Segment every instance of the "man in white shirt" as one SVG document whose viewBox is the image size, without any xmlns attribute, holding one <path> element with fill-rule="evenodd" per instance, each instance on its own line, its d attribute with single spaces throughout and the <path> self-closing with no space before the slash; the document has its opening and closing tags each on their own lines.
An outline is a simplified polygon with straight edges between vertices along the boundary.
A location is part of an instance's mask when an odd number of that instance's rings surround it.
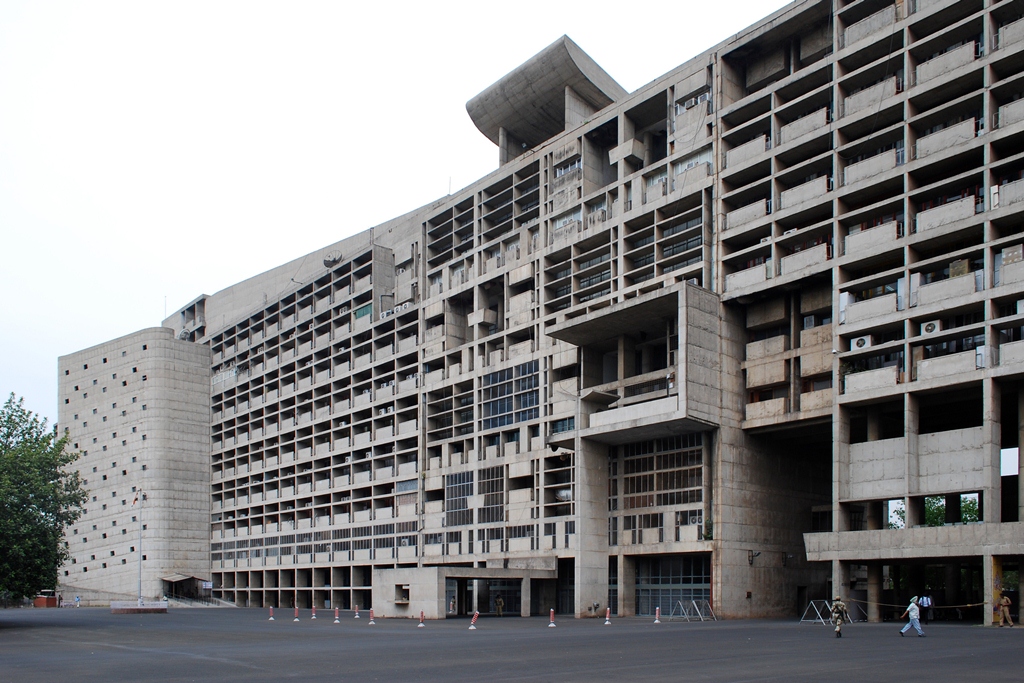
<svg viewBox="0 0 1024 683">
<path fill-rule="evenodd" d="M 910 603 L 907 609 L 900 618 L 909 616 L 909 621 L 899 632 L 902 637 L 912 626 L 917 632 L 919 637 L 925 637 L 919 621 L 920 613 L 917 595 L 911 598 Z"/>
</svg>

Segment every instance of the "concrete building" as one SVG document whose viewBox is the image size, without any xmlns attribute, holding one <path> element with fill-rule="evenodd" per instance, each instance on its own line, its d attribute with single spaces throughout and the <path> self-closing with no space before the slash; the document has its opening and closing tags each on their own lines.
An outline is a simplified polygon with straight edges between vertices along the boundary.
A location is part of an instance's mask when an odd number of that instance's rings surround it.
<svg viewBox="0 0 1024 683">
<path fill-rule="evenodd" d="M 209 568 L 217 596 L 240 605 L 374 607 L 392 617 L 489 611 L 500 594 L 509 613 L 634 614 L 712 608 L 725 617 L 787 616 L 835 593 L 864 602 L 869 619 L 882 618 L 878 605 L 929 592 L 942 604 L 985 603 L 1018 568 L 1024 539 L 1019 477 L 1001 475 L 1001 459 L 1017 447 L 1024 424 L 1024 312 L 1024 201 L 1024 2 L 977 0 L 806 0 L 787 7 L 630 94 L 565 37 L 468 102 L 475 125 L 499 147 L 499 169 L 453 195 L 184 307 L 164 323 L 180 340 L 210 353 L 208 394 Z M 991 608 L 967 614 L 990 622 Z"/>
<path fill-rule="evenodd" d="M 58 576 L 66 599 L 79 594 L 86 604 L 137 597 L 140 590 L 145 598 L 195 591 L 195 577 L 209 577 L 209 386 L 210 350 L 206 346 L 176 339 L 174 330 L 158 326 L 59 358 L 59 425 L 71 434 L 72 447 L 81 452 L 77 465 L 89 495 L 83 516 L 66 533 L 71 559 Z"/>
</svg>

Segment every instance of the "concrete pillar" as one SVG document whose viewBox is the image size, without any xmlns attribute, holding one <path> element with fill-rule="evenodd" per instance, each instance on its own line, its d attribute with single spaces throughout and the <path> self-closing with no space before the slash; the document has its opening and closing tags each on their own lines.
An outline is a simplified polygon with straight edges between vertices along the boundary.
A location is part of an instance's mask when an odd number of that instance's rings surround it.
<svg viewBox="0 0 1024 683">
<path fill-rule="evenodd" d="M 868 622 L 875 623 L 879 623 L 882 621 L 880 604 L 882 596 L 882 564 L 879 562 L 872 562 L 867 565 L 867 616 Z"/>
<path fill-rule="evenodd" d="M 961 496 L 958 492 L 954 494 L 947 494 L 945 497 L 945 516 L 944 521 L 948 524 L 954 524 L 962 521 L 961 504 Z"/>
<path fill-rule="evenodd" d="M 635 559 L 631 556 L 619 555 L 618 576 L 618 616 L 635 616 L 636 612 L 635 594 L 636 586 Z"/>
<path fill-rule="evenodd" d="M 993 608 L 994 604 L 993 595 L 1001 586 L 1001 563 L 1000 559 L 990 554 L 985 554 L 982 558 L 983 585 L 982 589 L 983 609 L 983 625 L 990 626 L 994 623 L 993 616 Z"/>
<path fill-rule="evenodd" d="M 875 406 L 869 406 L 866 413 L 867 431 L 867 441 L 876 441 L 881 439 L 881 421 L 880 410 Z"/>
<path fill-rule="evenodd" d="M 850 569 L 849 564 L 835 559 L 832 563 L 832 595 L 827 596 L 831 599 L 834 595 L 838 595 L 844 598 L 849 597 L 850 585 L 849 587 Z"/>
<path fill-rule="evenodd" d="M 984 480 L 986 484 L 983 497 L 983 520 L 987 523 L 999 523 L 1001 519 L 1001 402 L 1002 396 L 997 383 L 992 378 L 983 380 L 983 420 L 984 430 L 983 447 L 987 455 L 984 466 Z"/>
<path fill-rule="evenodd" d="M 1018 398 L 1018 521 L 1024 521 L 1024 385 L 1019 389 Z"/>
<path fill-rule="evenodd" d="M 480 580 L 472 580 L 473 588 L 472 609 L 471 607 L 470 613 L 480 611 Z"/>
<path fill-rule="evenodd" d="M 520 615 L 523 617 L 530 617 L 531 595 L 531 578 L 527 576 L 521 580 L 521 606 Z"/>
<path fill-rule="evenodd" d="M 918 459 L 919 415 L 919 401 L 917 397 L 908 393 L 905 397 L 905 481 L 906 493 L 904 497 L 906 527 L 910 528 L 923 522 L 923 499 L 919 508 L 915 510 L 912 496 L 919 490 L 918 481 L 919 464 Z"/>
<path fill-rule="evenodd" d="M 871 501 L 866 504 L 866 525 L 868 530 L 880 530 L 884 528 L 883 505 L 885 504 L 881 501 Z"/>
</svg>

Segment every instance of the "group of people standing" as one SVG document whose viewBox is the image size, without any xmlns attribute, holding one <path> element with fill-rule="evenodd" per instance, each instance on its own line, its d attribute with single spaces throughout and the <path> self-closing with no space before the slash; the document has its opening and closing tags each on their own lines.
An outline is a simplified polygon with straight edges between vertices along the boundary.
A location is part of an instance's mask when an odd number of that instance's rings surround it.
<svg viewBox="0 0 1024 683">
<path fill-rule="evenodd" d="M 900 619 L 907 618 L 909 622 L 898 632 L 902 638 L 912 627 L 916 631 L 919 637 L 925 637 L 921 624 L 923 615 L 924 623 L 928 624 L 928 616 L 933 605 L 932 599 L 926 595 L 920 598 L 913 596 Z M 852 622 L 846 605 L 838 594 L 832 602 L 830 610 L 830 620 L 834 626 L 834 633 L 837 638 L 842 638 L 842 625 L 847 622 Z M 1005 624 L 1012 628 L 1013 624 L 1009 609 L 1012 603 L 1005 591 L 996 605 L 1000 628 Z"/>
</svg>

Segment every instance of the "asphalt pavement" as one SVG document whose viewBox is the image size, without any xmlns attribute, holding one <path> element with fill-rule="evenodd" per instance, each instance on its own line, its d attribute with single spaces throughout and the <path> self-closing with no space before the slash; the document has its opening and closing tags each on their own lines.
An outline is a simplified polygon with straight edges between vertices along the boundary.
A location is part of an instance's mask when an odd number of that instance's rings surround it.
<svg viewBox="0 0 1024 683">
<path fill-rule="evenodd" d="M 272 623 L 264 609 L 172 609 L 168 614 L 114 615 L 101 608 L 0 610 L 0 683 L 151 682 L 215 681 L 219 683 L 277 681 L 434 681 L 448 683 L 484 681 L 779 681 L 1023 681 L 1024 628 L 989 628 L 973 625 L 934 623 L 925 627 L 927 638 L 898 636 L 899 623 L 847 625 L 840 640 L 826 626 L 790 621 L 757 620 L 654 624 L 650 618 L 614 618 L 607 627 L 602 619 L 559 619 L 551 629 L 546 618 L 482 617 L 473 631 L 467 618 L 429 621 L 420 629 L 415 620 L 378 618 L 372 627 L 365 611 L 357 621 L 350 612 L 341 612 L 341 623 L 333 624 L 333 612 L 320 611 L 315 622 L 306 611 L 296 623 L 290 610 L 278 610 Z"/>
</svg>

